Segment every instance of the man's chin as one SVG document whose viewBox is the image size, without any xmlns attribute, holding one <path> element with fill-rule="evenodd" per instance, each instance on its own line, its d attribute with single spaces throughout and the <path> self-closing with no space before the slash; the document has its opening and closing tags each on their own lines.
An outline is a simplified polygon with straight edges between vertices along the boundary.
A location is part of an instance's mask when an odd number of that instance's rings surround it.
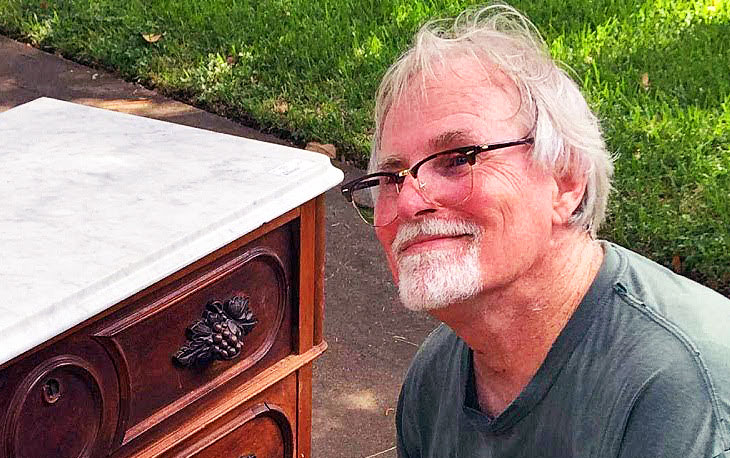
<svg viewBox="0 0 730 458">
<path fill-rule="evenodd" d="M 468 266 L 461 265 L 455 266 L 451 265 L 428 270 L 427 272 L 400 271 L 398 288 L 401 302 L 407 309 L 414 311 L 429 311 L 443 309 L 450 306 L 467 301 L 475 297 L 481 290 L 481 280 L 478 269 Z"/>
<path fill-rule="evenodd" d="M 443 290 L 436 294 L 426 289 L 405 289 L 399 287 L 399 295 L 402 305 L 409 310 L 419 312 L 426 312 L 444 309 L 448 307 L 455 306 L 468 301 L 479 295 L 479 290 L 475 288 L 466 288 L 457 290 L 453 289 L 449 290 Z"/>
<path fill-rule="evenodd" d="M 399 290 L 399 294 L 401 303 L 406 309 L 416 312 L 427 312 L 435 310 L 439 310 L 447 307 L 451 304 L 445 304 L 438 302 L 425 300 L 428 298 L 422 296 L 415 299 L 411 293 L 405 293 L 401 290 Z"/>
</svg>

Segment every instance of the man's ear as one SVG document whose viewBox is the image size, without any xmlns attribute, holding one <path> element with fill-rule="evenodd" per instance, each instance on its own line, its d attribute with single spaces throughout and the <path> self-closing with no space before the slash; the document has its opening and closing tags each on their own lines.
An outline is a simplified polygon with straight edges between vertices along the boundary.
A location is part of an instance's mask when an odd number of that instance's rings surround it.
<svg viewBox="0 0 730 458">
<path fill-rule="evenodd" d="M 568 173 L 563 176 L 555 177 L 556 186 L 553 195 L 553 224 L 558 225 L 566 225 L 576 210 L 580 205 L 585 194 L 586 184 L 586 176 L 583 174 Z"/>
</svg>

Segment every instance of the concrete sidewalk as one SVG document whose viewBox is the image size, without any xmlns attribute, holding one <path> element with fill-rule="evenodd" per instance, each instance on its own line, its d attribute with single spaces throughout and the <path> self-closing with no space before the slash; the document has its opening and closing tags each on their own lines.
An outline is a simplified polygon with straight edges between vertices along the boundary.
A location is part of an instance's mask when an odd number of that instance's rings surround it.
<svg viewBox="0 0 730 458">
<path fill-rule="evenodd" d="M 327 193 L 327 217 L 326 304 L 325 335 L 330 349 L 315 363 L 313 411 L 313 454 L 314 458 L 371 457 L 392 458 L 396 456 L 394 449 L 394 413 L 401 380 L 418 345 L 436 323 L 426 315 L 408 312 L 400 305 L 380 248 L 371 229 L 360 222 L 335 189 Z M 0 36 L 0 112 L 40 97 L 45 96 L 250 138 L 285 144 L 283 140 L 161 96 L 138 85 L 125 82 L 105 72 L 86 67 Z M 345 171 L 346 180 L 360 171 L 339 163 L 334 164 Z"/>
</svg>

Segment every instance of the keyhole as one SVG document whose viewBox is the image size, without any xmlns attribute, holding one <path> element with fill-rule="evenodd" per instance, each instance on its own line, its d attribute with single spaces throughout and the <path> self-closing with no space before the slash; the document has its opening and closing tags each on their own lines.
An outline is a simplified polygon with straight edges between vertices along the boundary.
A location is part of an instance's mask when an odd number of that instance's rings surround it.
<svg viewBox="0 0 730 458">
<path fill-rule="evenodd" d="M 60 397 L 61 393 L 61 387 L 60 382 L 56 379 L 52 378 L 47 380 L 43 386 L 43 395 L 45 402 L 49 404 L 53 404 L 57 402 Z"/>
</svg>

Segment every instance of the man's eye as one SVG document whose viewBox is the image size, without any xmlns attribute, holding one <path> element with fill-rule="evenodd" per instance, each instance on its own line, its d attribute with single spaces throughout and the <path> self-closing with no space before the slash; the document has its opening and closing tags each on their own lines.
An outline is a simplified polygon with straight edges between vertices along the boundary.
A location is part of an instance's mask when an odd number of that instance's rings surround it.
<svg viewBox="0 0 730 458">
<path fill-rule="evenodd" d="M 466 156 L 462 154 L 455 153 L 453 154 L 447 154 L 440 157 L 434 159 L 433 166 L 439 169 L 450 169 L 463 167 L 468 165 L 468 160 Z"/>
<path fill-rule="evenodd" d="M 448 158 L 448 166 L 453 167 L 458 167 L 463 166 L 468 164 L 467 156 L 463 155 L 459 154 L 460 155 L 453 156 Z"/>
</svg>

